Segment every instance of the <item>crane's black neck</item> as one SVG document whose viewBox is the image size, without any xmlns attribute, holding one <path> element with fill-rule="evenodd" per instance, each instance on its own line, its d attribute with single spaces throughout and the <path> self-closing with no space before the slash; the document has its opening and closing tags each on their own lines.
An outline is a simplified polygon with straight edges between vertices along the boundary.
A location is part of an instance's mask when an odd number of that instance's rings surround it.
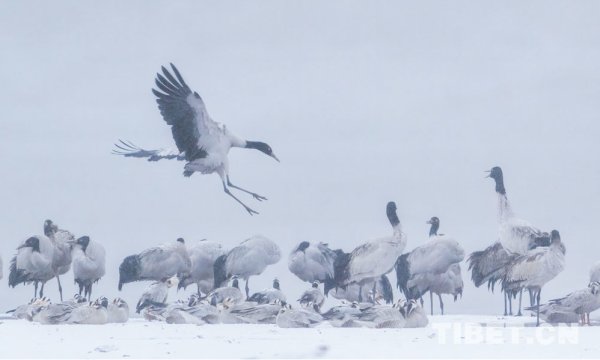
<svg viewBox="0 0 600 360">
<path fill-rule="evenodd" d="M 502 195 L 506 195 L 506 192 L 503 180 L 503 175 L 500 173 L 501 174 L 497 174 L 494 178 L 496 184 L 495 191 L 498 193 Z"/>
<path fill-rule="evenodd" d="M 435 222 L 432 222 L 431 225 L 429 233 L 429 237 L 436 236 L 439 228 L 439 223 Z"/>
<path fill-rule="evenodd" d="M 396 228 L 400 223 L 399 219 L 396 212 L 396 206 L 394 203 L 390 202 L 387 207 L 386 209 L 386 213 L 392 227 Z"/>
</svg>

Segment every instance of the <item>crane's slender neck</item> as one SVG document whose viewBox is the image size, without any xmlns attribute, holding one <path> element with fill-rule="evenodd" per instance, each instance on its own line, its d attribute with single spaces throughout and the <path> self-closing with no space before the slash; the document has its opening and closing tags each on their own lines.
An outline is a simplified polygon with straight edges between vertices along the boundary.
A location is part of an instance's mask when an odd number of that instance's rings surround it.
<svg viewBox="0 0 600 360">
<path fill-rule="evenodd" d="M 506 194 L 504 194 L 498 193 L 498 217 L 501 222 L 513 216 L 513 212 L 507 197 Z"/>
<path fill-rule="evenodd" d="M 437 236 L 437 234 L 439 227 L 439 223 L 432 223 L 430 229 L 429 235 L 430 237 Z"/>
<path fill-rule="evenodd" d="M 395 210 L 389 209 L 387 211 L 387 216 L 394 231 L 394 234 L 398 234 L 401 233 L 401 224 Z"/>
</svg>

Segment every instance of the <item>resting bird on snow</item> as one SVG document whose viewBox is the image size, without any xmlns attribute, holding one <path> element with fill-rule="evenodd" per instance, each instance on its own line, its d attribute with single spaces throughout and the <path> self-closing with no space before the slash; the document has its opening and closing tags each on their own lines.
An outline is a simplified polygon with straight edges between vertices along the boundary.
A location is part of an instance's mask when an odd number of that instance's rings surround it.
<svg viewBox="0 0 600 360">
<path fill-rule="evenodd" d="M 323 318 L 329 322 L 332 326 L 337 327 L 350 327 L 353 325 L 353 321 L 357 320 L 361 314 L 361 310 L 357 302 L 353 302 L 349 304 L 347 303 L 342 303 L 342 305 L 334 306 L 324 313 L 322 313 Z"/>
<path fill-rule="evenodd" d="M 108 316 L 108 323 L 124 323 L 128 321 L 129 317 L 129 307 L 127 303 L 124 299 L 119 298 L 115 298 L 110 304 L 109 303 L 107 308 Z"/>
<path fill-rule="evenodd" d="M 420 305 L 415 299 L 410 299 L 412 300 L 407 301 L 405 305 L 405 314 L 406 322 L 404 328 L 417 328 L 426 327 L 428 323 L 428 319 L 426 313 Z"/>
<path fill-rule="evenodd" d="M 345 325 L 349 327 L 359 327 L 382 328 L 404 328 L 406 323 L 404 302 L 401 300 L 392 306 L 382 305 L 373 305 L 362 310 L 357 320 Z"/>
<path fill-rule="evenodd" d="M 12 313 L 12 317 L 18 319 L 24 319 L 30 321 L 32 321 L 35 315 L 51 304 L 50 300 L 44 297 L 45 298 L 35 298 L 31 299 L 29 303 L 19 306 L 15 309 L 7 312 L 8 313 Z"/>
<path fill-rule="evenodd" d="M 249 289 L 248 282 L 250 276 L 259 275 L 265 270 L 267 266 L 277 263 L 281 257 L 281 252 L 278 245 L 274 242 L 261 235 L 255 235 L 232 249 L 225 255 L 220 256 L 214 263 L 214 287 L 218 288 L 226 281 L 235 275 L 239 278 L 244 279 L 246 283 L 245 288 L 246 297 L 249 298 Z"/>
<path fill-rule="evenodd" d="M 367 242 L 357 247 L 349 254 L 341 254 L 337 257 L 334 265 L 336 286 L 343 287 L 356 282 L 361 287 L 384 275 L 393 270 L 395 262 L 402 253 L 406 245 L 407 240 L 405 235 L 402 231 L 400 222 L 396 213 L 396 204 L 393 202 L 389 202 L 386 207 L 386 214 L 393 230 L 392 235 Z M 359 291 L 360 302 L 362 300 L 362 291 Z M 376 292 L 375 287 L 372 291 Z"/>
<path fill-rule="evenodd" d="M 188 247 L 188 251 L 191 262 L 191 267 L 190 272 L 186 274 L 180 273 L 180 280 L 178 288 L 185 288 L 191 284 L 197 284 L 197 295 L 206 294 L 214 289 L 214 271 L 213 266 L 217 258 L 227 253 L 221 244 L 205 240 L 202 240 Z"/>
<path fill-rule="evenodd" d="M 427 222 L 431 224 L 430 241 L 399 257 L 396 264 L 397 285 L 400 290 L 409 300 L 419 298 L 426 292 L 430 291 L 431 302 L 433 302 L 432 293 L 438 293 L 443 314 L 443 303 L 439 294 L 446 293 L 457 295 L 462 292 L 462 279 L 460 273 L 460 266 L 456 267 L 464 258 L 464 250 L 456 240 L 443 235 L 436 235 L 439 227 L 439 220 L 436 216 Z M 433 306 L 431 308 L 433 314 Z"/>
<path fill-rule="evenodd" d="M 594 311 L 600 308 L 600 282 L 591 282 L 587 288 L 579 290 L 569 294 L 562 298 L 550 300 L 547 304 L 543 304 L 539 306 L 540 317 L 550 323 L 570 323 L 579 321 L 581 325 L 590 324 L 589 314 Z M 530 310 L 537 311 L 537 307 L 527 307 L 526 310 Z"/>
<path fill-rule="evenodd" d="M 342 287 L 338 287 L 329 291 L 329 293 L 334 298 L 351 302 L 367 301 L 375 303 L 382 299 L 387 304 L 393 304 L 393 289 L 387 275 L 383 275 L 377 279 L 370 282 L 366 282 L 363 286 L 356 284 L 349 284 L 345 289 Z M 373 295 L 373 288 L 377 289 Z"/>
<path fill-rule="evenodd" d="M 226 324 L 238 324 L 242 323 L 247 324 L 275 324 L 278 313 L 282 308 L 283 304 L 279 299 L 275 299 L 270 303 L 258 304 L 251 302 L 244 302 L 239 304 L 235 304 L 232 299 L 228 298 L 222 303 L 221 317 L 221 321 Z"/>
<path fill-rule="evenodd" d="M 503 280 L 503 289 L 512 289 L 516 286 L 529 289 L 533 292 L 536 300 L 537 310 L 537 324 L 539 327 L 539 311 L 541 292 L 542 287 L 564 270 L 564 245 L 562 245 L 560 235 L 557 230 L 552 230 L 551 235 L 551 244 L 547 247 L 539 247 L 528 251 L 526 255 L 522 255 L 518 257 L 509 264 L 509 268 Z"/>
<path fill-rule="evenodd" d="M 312 283 L 316 281 L 325 284 L 325 293 L 335 286 L 334 275 L 334 264 L 338 254 L 343 254 L 342 250 L 331 250 L 326 243 L 322 243 L 312 244 L 307 241 L 302 241 L 290 254 L 288 260 L 288 267 L 290 271 L 303 281 Z"/>
<path fill-rule="evenodd" d="M 97 242 L 93 241 L 87 236 L 78 238 L 73 249 L 73 268 L 74 278 L 79 287 L 79 294 L 80 296 L 83 290 L 85 297 L 90 298 L 92 290 L 92 285 L 100 279 L 105 273 L 105 251 L 103 246 Z"/>
<path fill-rule="evenodd" d="M 155 282 L 149 285 L 145 290 L 139 300 L 136 306 L 136 312 L 139 314 L 141 310 L 150 305 L 160 305 L 165 304 L 167 299 L 168 293 L 170 288 L 177 285 L 179 280 L 176 276 L 172 276 L 174 277 L 164 279 L 160 281 Z"/>
<path fill-rule="evenodd" d="M 312 285 L 311 289 L 305 291 L 298 300 L 301 306 L 306 308 L 307 307 L 312 306 L 314 310 L 320 313 L 320 310 L 325 301 L 325 297 L 318 287 L 320 285 L 316 280 Z"/>
<path fill-rule="evenodd" d="M 238 278 L 234 276 L 232 279 L 232 285 L 230 286 L 219 287 L 207 294 L 206 299 L 212 306 L 216 306 L 221 303 L 228 298 L 232 299 L 235 304 L 240 303 L 244 301 L 244 297 L 239 288 Z"/>
<path fill-rule="evenodd" d="M 322 316 L 314 311 L 302 309 L 292 309 L 291 305 L 287 304 L 280 309 L 277 315 L 276 319 L 276 323 L 278 327 L 285 328 L 304 328 L 313 327 L 317 325 L 323 321 Z"/>
<path fill-rule="evenodd" d="M 242 140 L 231 133 L 225 126 L 213 121 L 209 115 L 202 99 L 198 93 L 192 91 L 185 82 L 175 66 L 171 64 L 175 77 L 164 67 L 162 67 L 163 75 L 158 72 L 155 82 L 159 90 L 151 89 L 157 98 L 158 107 L 166 123 L 171 126 L 172 134 L 179 152 L 161 150 L 148 150 L 139 148 L 130 143 L 121 141 L 114 153 L 122 156 L 148 158 L 148 161 L 157 161 L 163 159 L 174 159 L 186 162 L 184 176 L 189 177 L 195 172 L 206 174 L 216 173 L 220 176 L 224 191 L 244 207 L 250 215 L 258 213 L 246 205 L 230 192 L 229 188 L 233 188 L 249 194 L 259 201 L 266 200 L 266 198 L 232 184 L 230 180 L 228 154 L 232 147 L 255 149 L 279 161 L 268 144 L 262 142 Z"/>
<path fill-rule="evenodd" d="M 266 289 L 262 291 L 255 293 L 249 297 L 247 301 L 254 302 L 261 304 L 269 304 L 273 303 L 276 299 L 283 303 L 287 300 L 285 295 L 280 288 L 280 282 L 276 277 L 273 281 L 273 287 L 270 289 Z"/>
<path fill-rule="evenodd" d="M 183 277 L 190 272 L 191 265 L 191 261 L 185 246 L 185 240 L 178 237 L 177 241 L 148 249 L 137 255 L 127 256 L 119 266 L 119 281 L 118 290 L 122 289 L 123 284 L 136 281 L 151 280 L 159 281 L 178 274 Z"/>
</svg>

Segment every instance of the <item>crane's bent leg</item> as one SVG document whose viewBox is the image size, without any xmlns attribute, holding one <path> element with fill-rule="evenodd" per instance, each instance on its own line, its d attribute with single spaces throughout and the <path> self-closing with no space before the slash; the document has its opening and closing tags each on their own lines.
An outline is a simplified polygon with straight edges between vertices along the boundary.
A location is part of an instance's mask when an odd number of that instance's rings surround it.
<svg viewBox="0 0 600 360">
<path fill-rule="evenodd" d="M 241 201 L 235 196 L 231 193 L 227 186 L 225 182 L 223 182 L 224 192 L 230 196 L 243 206 L 250 215 L 259 214 L 259 213 L 250 208 Z"/>
<path fill-rule="evenodd" d="M 229 176 L 226 177 L 227 181 L 227 184 L 228 186 L 236 189 L 249 194 L 253 196 L 256 200 L 260 201 L 267 200 L 267 198 L 263 196 L 259 195 L 255 193 L 242 188 L 235 185 L 231 183 Z"/>
</svg>

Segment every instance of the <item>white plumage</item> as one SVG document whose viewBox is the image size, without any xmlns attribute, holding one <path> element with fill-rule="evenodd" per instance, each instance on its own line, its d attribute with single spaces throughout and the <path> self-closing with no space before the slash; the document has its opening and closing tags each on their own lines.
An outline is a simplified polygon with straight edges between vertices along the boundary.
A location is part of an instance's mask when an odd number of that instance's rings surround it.
<svg viewBox="0 0 600 360">
<path fill-rule="evenodd" d="M 281 257 L 281 252 L 279 246 L 271 240 L 261 235 L 255 235 L 232 249 L 225 255 L 220 256 L 215 262 L 214 267 L 215 288 L 220 286 L 234 275 L 246 281 L 245 289 L 246 297 L 249 297 L 249 288 L 248 283 L 249 277 L 256 275 L 260 275 L 268 266 L 277 263 Z"/>
<path fill-rule="evenodd" d="M 503 173 L 501 167 L 494 167 L 489 172 L 489 177 L 495 180 L 496 186 L 495 188 L 498 198 L 499 240 L 504 248 L 511 252 L 521 254 L 526 254 L 529 250 L 539 246 L 548 246 L 550 242 L 550 238 L 548 233 L 543 232 L 526 221 L 516 217 L 511 207 L 507 197 L 503 179 Z"/>
<path fill-rule="evenodd" d="M 79 296 L 83 291 L 85 297 L 90 298 L 93 284 L 99 280 L 105 273 L 105 250 L 103 246 L 97 242 L 91 240 L 88 236 L 84 236 L 77 239 L 76 244 L 73 248 L 72 263 L 75 282 L 79 285 Z"/>
<path fill-rule="evenodd" d="M 397 259 L 402 253 L 406 245 L 407 240 L 405 235 L 402 231 L 401 225 L 396 212 L 396 204 L 393 202 L 389 202 L 386 207 L 386 213 L 392 227 L 393 231 L 392 235 L 367 242 L 354 249 L 349 255 L 345 256 L 338 255 L 335 266 L 335 281 L 337 286 L 343 287 L 349 284 L 355 283 L 363 285 L 376 279 L 392 270 Z"/>
<path fill-rule="evenodd" d="M 47 237 L 43 235 L 36 235 L 25 240 L 17 249 L 17 253 L 11 262 L 9 278 L 9 286 L 14 287 L 20 283 L 26 284 L 32 282 L 34 283 L 34 298 L 38 296 L 37 292 L 39 283 L 41 283 L 39 297 L 43 297 L 44 284 L 55 276 L 53 265 L 55 247 L 52 241 Z"/>
<path fill-rule="evenodd" d="M 539 326 L 539 311 L 541 288 L 548 282 L 558 275 L 564 268 L 564 254 L 559 232 L 556 230 L 552 230 L 551 235 L 551 242 L 550 246 L 538 247 L 528 251 L 526 255 L 522 255 L 518 257 L 509 264 L 508 270 L 503 281 L 503 289 L 511 289 L 516 287 L 527 288 L 533 291 L 537 298 L 538 311 L 537 322 Z"/>
<path fill-rule="evenodd" d="M 162 305 L 166 304 L 168 293 L 170 288 L 177 285 L 179 281 L 177 277 L 173 276 L 173 277 L 165 279 L 155 282 L 151 284 L 145 289 L 140 298 L 135 309 L 138 314 L 143 309 L 148 306 L 153 305 Z"/>
<path fill-rule="evenodd" d="M 185 245 L 184 239 L 178 237 L 177 241 L 167 243 L 160 246 L 151 248 L 144 251 L 137 255 L 132 255 L 125 258 L 118 269 L 120 274 L 118 289 L 122 289 L 123 284 L 135 281 L 152 280 L 158 281 L 176 275 L 187 276 L 184 274 L 189 274 L 191 267 L 191 261 Z"/>
<path fill-rule="evenodd" d="M 180 274 L 179 288 L 185 288 L 191 284 L 197 284 L 198 295 L 202 293 L 206 294 L 214 289 L 214 269 L 213 267 L 216 259 L 225 254 L 226 252 L 222 245 L 215 242 L 205 240 L 201 240 L 188 247 L 188 251 L 191 262 L 191 266 L 189 274 Z"/>
<path fill-rule="evenodd" d="M 192 91 L 184 81 L 176 67 L 170 64 L 175 77 L 165 67 L 161 67 L 163 74 L 158 73 L 155 82 L 160 91 L 153 89 L 160 112 L 166 123 L 171 126 L 172 134 L 179 152 L 172 152 L 164 149 L 154 150 L 148 150 L 140 148 L 128 142 L 121 141 L 114 153 L 122 156 L 146 158 L 150 161 L 157 161 L 163 159 L 173 159 L 186 161 L 184 175 L 188 177 L 197 172 L 204 174 L 216 173 L 220 176 L 225 192 L 243 206 L 251 214 L 259 214 L 247 206 L 231 193 L 229 188 L 234 188 L 249 194 L 259 201 L 267 199 L 255 193 L 246 190 L 232 184 L 229 177 L 229 167 L 228 156 L 229 150 L 233 147 L 257 149 L 279 161 L 268 144 L 261 142 L 243 140 L 233 135 L 227 128 L 212 120 L 207 111 L 204 102 L 198 93 Z"/>
<path fill-rule="evenodd" d="M 313 327 L 317 325 L 323 321 L 322 316 L 315 312 L 310 310 L 302 309 L 293 309 L 288 305 L 280 309 L 276 318 L 276 323 L 278 327 L 285 328 L 304 328 Z"/>
<path fill-rule="evenodd" d="M 590 313 L 600 308 L 600 282 L 591 282 L 587 288 L 575 291 L 562 298 L 550 300 L 547 304 L 540 305 L 540 317 L 546 321 L 552 323 L 567 323 L 580 321 L 582 325 L 587 323 L 590 326 L 589 315 Z M 526 310 L 538 310 L 534 307 L 532 308 L 526 308 Z"/>
<path fill-rule="evenodd" d="M 129 317 L 129 307 L 127 303 L 124 299 L 119 298 L 115 298 L 107 307 L 108 317 L 107 321 L 110 323 L 124 323 L 128 321 Z"/>
<path fill-rule="evenodd" d="M 334 264 L 337 256 L 336 251 L 330 249 L 327 244 L 321 242 L 314 244 L 307 241 L 301 241 L 290 254 L 288 260 L 288 267 L 291 272 L 303 281 L 312 283 L 316 281 L 326 284 L 326 287 L 330 286 L 334 278 Z"/>
<path fill-rule="evenodd" d="M 438 235 L 440 220 L 436 217 L 432 217 L 427 223 L 431 224 L 428 242 L 399 257 L 396 264 L 397 286 L 409 300 L 421 297 L 425 292 L 430 291 L 430 301 L 433 302 L 433 293 L 437 294 L 440 301 L 440 307 L 443 315 L 443 303 L 440 294 L 451 294 L 455 296 L 462 293 L 463 283 L 459 263 L 464 259 L 465 253 L 461 245 L 455 240 L 445 235 Z M 433 315 L 433 303 L 430 309 Z"/>
</svg>

